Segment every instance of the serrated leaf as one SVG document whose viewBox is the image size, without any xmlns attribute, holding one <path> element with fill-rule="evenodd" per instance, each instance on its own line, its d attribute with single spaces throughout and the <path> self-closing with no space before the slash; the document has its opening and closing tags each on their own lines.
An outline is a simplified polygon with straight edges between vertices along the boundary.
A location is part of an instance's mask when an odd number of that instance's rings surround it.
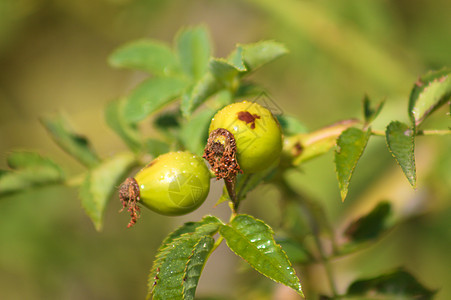
<svg viewBox="0 0 451 300">
<path fill-rule="evenodd" d="M 237 215 L 229 225 L 221 226 L 220 233 L 225 239 L 229 248 L 235 253 L 251 265 L 254 269 L 276 282 L 281 283 L 293 289 L 299 294 L 303 296 L 302 290 L 300 282 L 285 253 L 280 246 L 274 241 L 272 229 L 267 224 L 248 215 Z"/>
<path fill-rule="evenodd" d="M 179 299 L 183 299 L 183 282 L 185 269 L 191 255 L 195 246 L 199 242 L 202 237 L 195 235 L 183 235 L 169 245 L 169 247 L 164 250 L 165 254 L 165 258 L 158 270 L 156 279 L 154 282 L 155 285 L 152 291 L 152 300 Z"/>
<path fill-rule="evenodd" d="M 194 86 L 183 95 L 181 105 L 181 109 L 182 115 L 186 118 L 190 117 L 193 112 L 197 108 L 203 103 L 211 96 L 221 90 L 224 86 L 210 73 L 206 73 Z"/>
<path fill-rule="evenodd" d="M 384 201 L 377 204 L 369 213 L 354 220 L 348 225 L 344 232 L 345 236 L 354 242 L 360 242 L 372 239 L 376 239 L 386 228 L 387 218 L 389 217 L 391 210 L 391 203 Z"/>
<path fill-rule="evenodd" d="M 194 80 L 200 79 L 206 73 L 211 53 L 211 48 L 209 35 L 205 27 L 200 26 L 191 28 L 184 29 L 178 33 L 175 39 L 175 48 L 178 55 L 180 65 L 182 69 L 188 76 Z"/>
<path fill-rule="evenodd" d="M 145 71 L 160 76 L 169 76 L 177 73 L 178 63 L 176 57 L 169 46 L 159 41 L 147 39 L 143 39 L 141 40 L 133 41 L 118 48 L 109 56 L 108 61 L 112 67 L 139 70 Z"/>
<path fill-rule="evenodd" d="M 102 230 L 103 220 L 103 214 L 106 206 L 117 186 L 127 172 L 135 163 L 135 157 L 130 153 L 123 153 L 103 162 L 99 165 L 88 172 L 80 188 L 80 197 L 82 201 L 82 205 L 88 215 L 91 219 L 98 231 Z"/>
<path fill-rule="evenodd" d="M 308 131 L 306 126 L 301 122 L 296 117 L 288 115 L 278 115 L 276 117 L 279 123 L 282 128 L 284 135 L 288 136 L 297 134 L 301 133 L 305 133 Z"/>
<path fill-rule="evenodd" d="M 42 118 L 41 122 L 47 130 L 55 142 L 65 151 L 87 167 L 94 167 L 101 161 L 95 152 L 86 138 L 74 132 L 66 119 L 61 115 L 51 118 Z"/>
<path fill-rule="evenodd" d="M 367 144 L 369 138 L 371 134 L 370 129 L 366 132 L 356 128 L 349 128 L 341 133 L 337 140 L 337 148 L 335 152 L 335 160 L 336 172 L 340 190 L 342 201 L 345 199 L 348 191 L 348 187 L 354 170 Z"/>
<path fill-rule="evenodd" d="M 226 60 L 221 58 L 214 58 L 210 60 L 209 67 L 210 72 L 222 85 L 224 87 L 231 90 L 236 90 L 238 83 L 238 77 L 237 77 L 240 72 L 241 71 L 231 64 Z"/>
<path fill-rule="evenodd" d="M 384 105 L 385 101 L 381 101 L 377 106 L 373 108 L 371 105 L 371 101 L 367 95 L 366 94 L 363 100 L 363 112 L 365 123 L 365 124 L 369 124 L 378 116 Z"/>
<path fill-rule="evenodd" d="M 112 130 L 116 132 L 126 144 L 130 149 L 136 152 L 142 149 L 141 137 L 136 124 L 131 124 L 125 121 L 125 118 L 123 114 L 124 110 L 123 108 L 125 103 L 123 99 L 118 99 L 120 100 L 113 101 L 108 104 L 105 110 L 105 116 L 106 122 Z"/>
<path fill-rule="evenodd" d="M 202 111 L 198 114 L 190 119 L 187 123 L 183 125 L 180 131 L 180 139 L 187 150 L 193 153 L 201 156 L 203 154 L 204 148 L 207 142 L 208 136 L 208 130 L 211 120 L 215 113 L 216 112 L 210 109 L 207 109 Z"/>
<path fill-rule="evenodd" d="M 446 68 L 439 71 L 431 72 L 419 78 L 419 79 L 415 84 L 411 92 L 409 100 L 408 112 L 413 124 L 417 126 L 426 119 L 426 117 L 439 107 L 447 102 L 451 97 L 451 69 Z"/>
<path fill-rule="evenodd" d="M 249 71 L 253 71 L 258 68 L 266 64 L 287 53 L 288 51 L 284 45 L 280 43 L 273 41 L 261 41 L 256 43 L 250 44 L 238 45 L 243 48 L 242 57 L 244 62 Z"/>
<path fill-rule="evenodd" d="M 201 221 L 195 222 L 188 222 L 181 226 L 171 233 L 164 239 L 157 252 L 157 255 L 152 267 L 151 271 L 149 275 L 148 284 L 148 298 L 149 298 L 155 286 L 156 282 L 157 275 L 160 271 L 162 265 L 165 260 L 169 250 L 170 250 L 170 244 L 183 235 L 196 233 L 201 236 L 207 235 L 217 231 L 219 227 L 222 223 L 219 219 L 213 216 L 205 216 Z"/>
<path fill-rule="evenodd" d="M 289 159 L 290 163 L 295 166 L 328 152 L 332 147 L 336 145 L 337 137 L 345 130 L 359 123 L 358 120 L 351 119 L 338 122 L 328 126 L 309 133 L 299 133 L 295 135 L 286 137 L 283 150 L 285 158 Z"/>
<path fill-rule="evenodd" d="M 183 227 L 175 233 L 179 235 L 172 234 L 165 240 L 160 248 L 149 279 L 149 293 L 147 298 L 158 299 L 183 299 L 184 293 L 184 282 L 186 267 L 192 258 L 193 252 L 198 244 L 204 237 L 213 235 L 218 231 L 219 227 L 222 223 L 217 218 L 209 216 L 203 219 L 199 224 L 193 223 L 183 230 Z M 190 230 L 195 230 L 182 233 L 187 229 Z"/>
<path fill-rule="evenodd" d="M 135 123 L 144 119 L 156 111 L 162 108 L 179 96 L 186 86 L 186 82 L 180 79 L 171 77 L 154 77 L 146 80 L 133 90 L 130 95 L 126 100 L 123 113 L 125 120 L 129 123 Z"/>
<path fill-rule="evenodd" d="M 14 152 L 8 155 L 7 160 L 8 165 L 12 170 L 0 170 L 0 195 L 5 194 L 22 191 L 35 186 L 60 182 L 64 179 L 64 175 L 60 167 L 50 159 L 43 157 L 36 153 L 20 151 Z"/>
<path fill-rule="evenodd" d="M 239 45 L 237 45 L 235 49 L 229 56 L 227 59 L 228 62 L 241 72 L 247 71 L 247 69 L 245 65 L 244 66 L 243 55 L 243 47 Z"/>
<path fill-rule="evenodd" d="M 400 268 L 389 273 L 368 279 L 357 280 L 348 287 L 347 295 L 356 296 L 370 296 L 385 299 L 392 299 L 400 297 L 403 299 L 420 299 L 424 300 L 433 299 L 434 293 L 436 292 L 425 287 L 421 284 L 408 272 L 401 268 Z"/>
<path fill-rule="evenodd" d="M 414 150 L 414 140 L 415 136 L 414 134 L 414 130 L 407 125 L 398 121 L 393 121 L 387 126 L 386 133 L 386 141 L 389 149 L 393 156 L 401 167 L 410 184 L 415 188 L 416 184 L 416 172 Z"/>
<path fill-rule="evenodd" d="M 183 300 L 195 300 L 195 293 L 201 273 L 203 269 L 208 257 L 213 249 L 215 240 L 209 236 L 202 237 L 194 248 L 191 256 L 186 266 L 184 279 L 183 286 Z"/>
</svg>

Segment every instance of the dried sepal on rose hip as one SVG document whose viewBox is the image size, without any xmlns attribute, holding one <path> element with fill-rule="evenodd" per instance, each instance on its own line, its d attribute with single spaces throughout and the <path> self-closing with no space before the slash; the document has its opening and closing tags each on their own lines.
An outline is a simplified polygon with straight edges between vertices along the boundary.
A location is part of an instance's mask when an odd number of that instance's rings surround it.
<svg viewBox="0 0 451 300">
<path fill-rule="evenodd" d="M 219 128 L 212 131 L 209 136 L 203 157 L 208 161 L 211 166 L 213 171 L 218 179 L 234 178 L 241 170 L 237 162 L 236 155 L 236 143 L 232 134 L 224 128 Z"/>
<path fill-rule="evenodd" d="M 211 122 L 209 130 L 211 139 L 214 132 L 219 129 L 225 130 L 233 136 L 236 149 L 236 159 L 240 169 L 245 173 L 253 173 L 262 171 L 272 165 L 279 159 L 282 148 L 282 132 L 278 122 L 269 110 L 258 104 L 253 102 L 243 101 L 244 102 L 235 103 L 228 105 L 216 113 Z M 211 155 L 206 150 L 205 156 Z M 217 167 L 212 165 L 214 172 Z"/>
<path fill-rule="evenodd" d="M 140 204 L 160 214 L 173 216 L 186 214 L 195 210 L 204 202 L 208 195 L 210 187 L 210 173 L 202 158 L 188 152 L 170 152 L 159 156 L 142 169 L 132 178 L 127 178 L 121 186 L 119 192 L 119 196 L 124 209 L 130 212 L 131 220 L 127 227 L 133 226 L 139 217 L 140 210 L 139 205 Z"/>
</svg>

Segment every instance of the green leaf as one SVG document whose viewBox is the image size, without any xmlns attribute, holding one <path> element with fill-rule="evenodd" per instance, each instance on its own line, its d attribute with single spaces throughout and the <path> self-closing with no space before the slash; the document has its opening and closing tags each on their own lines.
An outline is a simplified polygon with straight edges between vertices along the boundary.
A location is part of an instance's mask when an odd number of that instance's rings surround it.
<svg viewBox="0 0 451 300">
<path fill-rule="evenodd" d="M 415 188 L 416 184 L 416 172 L 414 150 L 414 130 L 407 125 L 398 121 L 393 121 L 387 126 L 386 133 L 386 141 L 389 149 L 393 156 L 401 167 L 410 184 Z"/>
<path fill-rule="evenodd" d="M 302 290 L 300 282 L 285 253 L 280 246 L 274 241 L 272 229 L 267 224 L 248 215 L 237 215 L 229 225 L 225 225 L 220 228 L 220 233 L 225 239 L 229 248 L 248 263 L 256 270 L 274 281 L 285 285 L 292 288 L 299 294 L 303 296 Z"/>
<path fill-rule="evenodd" d="M 278 115 L 276 117 L 283 130 L 284 135 L 288 136 L 297 134 L 301 133 L 305 133 L 308 131 L 306 126 L 295 117 L 287 115 Z"/>
<path fill-rule="evenodd" d="M 249 82 L 241 81 L 240 84 L 235 92 L 235 98 L 238 99 L 242 98 L 246 99 L 259 97 L 261 95 L 265 93 L 266 93 L 262 87 L 258 85 L 251 82 Z"/>
<path fill-rule="evenodd" d="M 234 102 L 235 95 L 229 90 L 227 89 L 223 89 L 216 93 L 214 100 L 214 106 L 217 110 L 218 109 L 222 108 Z"/>
<path fill-rule="evenodd" d="M 178 67 L 178 63 L 176 57 L 169 46 L 159 41 L 147 39 L 143 39 L 141 40 L 133 41 L 122 46 L 117 49 L 109 56 L 108 61 L 112 67 L 139 70 L 145 71 L 160 76 L 169 76 L 175 74 Z"/>
<path fill-rule="evenodd" d="M 367 144 L 369 138 L 371 134 L 370 129 L 366 132 L 356 128 L 349 128 L 341 133 L 337 141 L 337 148 L 335 152 L 335 160 L 336 172 L 340 190 L 342 201 L 345 199 L 348 191 L 348 187 L 354 170 Z"/>
<path fill-rule="evenodd" d="M 154 262 L 150 273 L 148 282 L 149 294 L 150 295 L 154 287 L 155 279 L 157 275 L 158 271 L 166 257 L 167 253 L 163 251 L 176 239 L 185 234 L 191 234 L 197 231 L 201 233 L 208 232 L 205 230 L 213 226 L 219 226 L 223 223 L 219 219 L 213 216 L 205 216 L 201 221 L 195 222 L 188 222 L 184 224 L 175 230 L 171 233 L 164 239 L 157 252 L 156 258 Z M 201 227 L 205 225 L 209 225 L 205 227 Z"/>
<path fill-rule="evenodd" d="M 351 222 L 344 232 L 345 236 L 350 240 L 348 242 L 341 245 L 337 252 L 338 256 L 342 256 L 357 252 L 370 246 L 387 234 L 394 228 L 394 225 L 388 221 L 390 215 L 391 207 L 390 203 L 385 201 L 380 203 L 369 213 Z"/>
<path fill-rule="evenodd" d="M 60 167 L 51 160 L 36 153 L 19 151 L 21 152 L 14 152 L 8 155 L 7 160 L 8 166 L 14 170 L 0 170 L 0 195 L 17 192 L 36 186 L 53 183 L 62 182 L 64 178 L 64 175 Z"/>
<path fill-rule="evenodd" d="M 198 80 L 206 73 L 211 53 L 210 39 L 206 28 L 201 26 L 200 27 L 196 27 L 184 29 L 178 33 L 175 39 L 175 47 L 182 70 L 193 80 Z"/>
<path fill-rule="evenodd" d="M 41 168 L 48 169 L 53 171 L 57 171 L 58 175 L 62 175 L 62 171 L 59 166 L 50 159 L 42 156 L 37 153 L 33 152 L 23 151 L 17 151 L 10 153 L 7 157 L 7 162 L 8 166 L 12 169 L 18 170 L 23 169 L 35 169 L 39 170 Z"/>
<path fill-rule="evenodd" d="M 345 235 L 350 239 L 355 242 L 359 242 L 377 238 L 386 228 L 387 219 L 390 214 L 391 208 L 391 203 L 384 201 L 377 204 L 368 214 L 358 218 L 350 223 L 344 232 Z"/>
<path fill-rule="evenodd" d="M 292 136 L 288 136 L 285 138 L 284 153 L 284 158 L 288 160 L 290 164 L 295 166 L 328 152 L 332 147 L 336 145 L 337 137 L 345 130 L 358 123 L 358 120 L 351 119 L 338 122 L 331 125 L 309 133 L 299 133 Z"/>
<path fill-rule="evenodd" d="M 195 300 L 195 293 L 201 273 L 207 260 L 213 249 L 215 240 L 211 237 L 207 236 L 202 237 L 194 248 L 192 254 L 186 266 L 184 279 L 183 286 L 183 299 L 188 300 Z"/>
<path fill-rule="evenodd" d="M 199 228 L 205 225 L 214 226 L 218 226 L 222 224 L 222 223 L 217 217 L 208 215 L 209 216 L 204 216 L 202 220 L 197 222 L 187 222 L 169 234 L 163 241 L 159 249 L 158 248 L 158 253 L 159 253 L 177 238 L 184 234 L 191 233 L 198 231 L 202 233 L 206 232 L 204 227 L 201 229 Z M 152 269 L 151 275 L 155 271 L 154 269 L 158 268 L 160 264 L 156 263 L 159 260 L 157 259 Z M 150 276 L 152 278 L 155 276 Z"/>
<path fill-rule="evenodd" d="M 230 90 L 236 90 L 239 84 L 238 79 L 238 75 L 241 71 L 231 64 L 226 60 L 221 58 L 214 58 L 210 60 L 209 67 L 210 72 L 222 86 Z"/>
<path fill-rule="evenodd" d="M 135 124 L 131 124 L 125 121 L 125 118 L 123 114 L 124 110 L 123 108 L 125 103 L 123 99 L 118 99 L 120 100 L 113 101 L 108 104 L 106 108 L 105 113 L 106 122 L 112 130 L 116 132 L 131 150 L 137 152 L 142 149 L 141 137 L 137 127 Z"/>
<path fill-rule="evenodd" d="M 142 83 L 135 89 L 131 93 L 125 103 L 123 115 L 128 123 L 135 123 L 141 121 L 156 111 L 162 108 L 180 95 L 183 90 L 186 86 L 186 83 L 180 79 L 169 77 L 156 77 L 148 79 Z"/>
<path fill-rule="evenodd" d="M 186 149 L 193 153 L 198 155 L 202 155 L 208 138 L 208 131 L 211 120 L 215 113 L 216 112 L 210 109 L 207 109 L 202 111 L 198 114 L 190 119 L 187 123 L 182 126 L 180 133 L 180 139 Z"/>
<path fill-rule="evenodd" d="M 168 144 L 162 141 L 155 139 L 150 138 L 145 141 L 145 148 L 146 152 L 150 154 L 154 157 L 156 157 L 162 154 L 169 152 L 170 148 Z"/>
<path fill-rule="evenodd" d="M 223 88 L 223 85 L 210 73 L 206 73 L 204 77 L 197 82 L 194 86 L 183 95 L 181 105 L 181 109 L 182 115 L 187 119 L 194 111 L 197 108 L 207 100 L 211 96 Z"/>
<path fill-rule="evenodd" d="M 66 119 L 61 115 L 51 118 L 42 118 L 41 122 L 47 130 L 56 143 L 65 151 L 87 167 L 95 167 L 100 161 L 99 157 L 92 148 L 88 140 L 84 137 L 74 132 Z"/>
<path fill-rule="evenodd" d="M 102 230 L 103 220 L 103 214 L 106 206 L 116 188 L 127 172 L 135 163 L 135 157 L 130 153 L 122 153 L 106 161 L 89 171 L 82 184 L 80 190 L 80 197 L 82 201 L 82 205 L 86 212 L 93 222 L 98 231 Z"/>
<path fill-rule="evenodd" d="M 174 111 L 164 111 L 156 116 L 153 123 L 154 127 L 159 130 L 166 134 L 168 130 L 174 129 L 178 130 L 180 126 L 180 112 L 181 111 L 178 110 Z"/>
<path fill-rule="evenodd" d="M 243 50 L 242 55 L 243 60 L 249 71 L 252 71 L 266 64 L 289 52 L 284 45 L 280 43 L 273 41 L 261 41 L 256 43 L 240 45 Z"/>
<path fill-rule="evenodd" d="M 244 66 L 243 55 L 243 47 L 239 45 L 237 45 L 235 50 L 230 54 L 227 60 L 228 62 L 238 70 L 241 72 L 247 71 L 247 69 L 245 65 Z"/>
<path fill-rule="evenodd" d="M 421 284 L 408 272 L 401 268 L 400 268 L 391 272 L 374 278 L 357 280 L 348 287 L 347 294 L 349 295 L 368 296 L 385 299 L 420 299 L 424 300 L 433 299 L 435 291 L 428 289 Z"/>
<path fill-rule="evenodd" d="M 262 171 L 250 174 L 240 174 L 237 176 L 236 189 L 237 199 L 240 201 L 246 198 L 246 196 L 249 192 L 253 190 L 263 182 L 268 181 L 272 178 L 272 176 L 276 173 L 279 162 L 275 162 L 270 166 L 266 169 Z"/>
<path fill-rule="evenodd" d="M 365 123 L 365 124 L 369 124 L 378 116 L 384 105 L 385 101 L 381 101 L 375 108 L 371 107 L 371 102 L 367 94 L 364 98 L 363 101 L 363 112 Z"/>
<path fill-rule="evenodd" d="M 446 68 L 439 71 L 431 72 L 419 78 L 419 79 L 415 84 L 411 92 L 409 102 L 408 110 L 412 123 L 417 126 L 426 119 L 426 117 L 442 105 L 446 103 L 451 97 L 451 69 Z"/>
<path fill-rule="evenodd" d="M 169 235 L 163 242 L 159 249 L 149 277 L 148 287 L 149 287 L 148 299 L 163 299 L 183 299 L 184 288 L 183 284 L 186 277 L 187 266 L 193 257 L 193 253 L 201 240 L 205 237 L 214 235 L 218 230 L 222 222 L 214 216 L 206 216 L 199 222 L 195 222 L 187 223 Z M 194 276 L 189 282 L 193 283 Z M 191 290 L 191 285 L 187 287 Z M 189 275 L 193 276 L 194 272 Z M 194 291 L 189 292 L 194 294 Z"/>
</svg>

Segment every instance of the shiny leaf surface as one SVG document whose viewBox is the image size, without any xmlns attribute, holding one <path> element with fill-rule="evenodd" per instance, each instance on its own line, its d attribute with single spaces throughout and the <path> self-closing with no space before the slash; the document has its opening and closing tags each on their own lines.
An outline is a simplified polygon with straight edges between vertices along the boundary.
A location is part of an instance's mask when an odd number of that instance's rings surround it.
<svg viewBox="0 0 451 300">
<path fill-rule="evenodd" d="M 294 289 L 298 294 L 303 295 L 301 285 L 299 279 L 296 275 L 292 266 L 281 246 L 276 243 L 273 237 L 273 231 L 267 224 L 248 215 L 237 215 L 229 225 L 225 225 L 220 228 L 220 233 L 225 239 L 229 248 L 253 267 L 257 271 L 276 282 L 281 283 Z"/>
</svg>

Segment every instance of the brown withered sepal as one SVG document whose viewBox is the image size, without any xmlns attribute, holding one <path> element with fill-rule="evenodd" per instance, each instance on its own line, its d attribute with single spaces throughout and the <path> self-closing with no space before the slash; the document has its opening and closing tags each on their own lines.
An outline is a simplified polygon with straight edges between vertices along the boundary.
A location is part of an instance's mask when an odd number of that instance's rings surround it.
<svg viewBox="0 0 451 300">
<path fill-rule="evenodd" d="M 232 133 L 227 130 L 222 128 L 218 128 L 210 133 L 207 144 L 205 148 L 203 156 L 209 163 L 218 180 L 221 179 L 229 180 L 236 177 L 237 174 L 242 172 L 236 158 L 236 142 Z M 222 142 L 217 140 L 221 135 L 225 138 Z"/>
<path fill-rule="evenodd" d="M 123 207 L 120 211 L 121 212 L 126 208 L 130 215 L 131 219 L 127 227 L 129 228 L 133 226 L 136 222 L 140 215 L 140 207 L 137 205 L 140 200 L 140 193 L 139 186 L 137 182 L 134 178 L 128 177 L 120 187 L 119 192 L 119 197 Z"/>
</svg>

